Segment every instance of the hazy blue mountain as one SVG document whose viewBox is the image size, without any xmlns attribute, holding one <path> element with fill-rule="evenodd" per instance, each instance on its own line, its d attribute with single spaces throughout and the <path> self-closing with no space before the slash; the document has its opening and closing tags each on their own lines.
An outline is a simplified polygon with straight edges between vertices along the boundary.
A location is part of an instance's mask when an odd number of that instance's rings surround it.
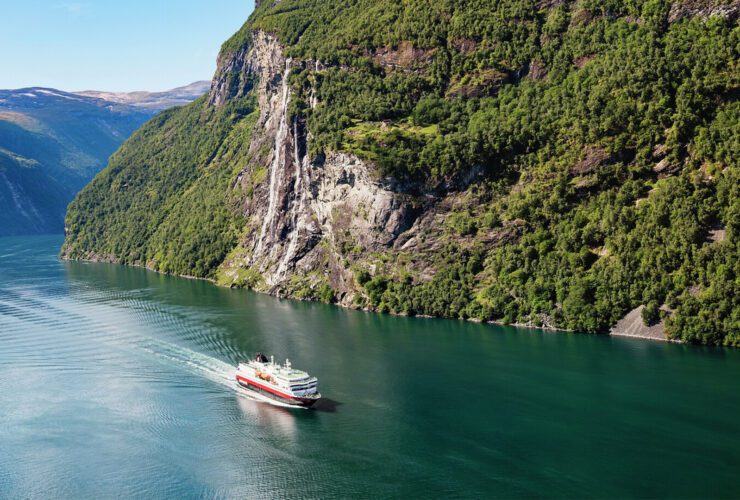
<svg viewBox="0 0 740 500">
<path fill-rule="evenodd" d="M 209 81 L 198 81 L 185 86 L 162 92 L 148 92 L 142 91 L 125 93 L 125 92 L 87 91 L 80 92 L 76 92 L 77 95 L 89 97 L 94 97 L 121 104 L 126 104 L 140 108 L 144 108 L 154 110 L 163 110 L 175 106 L 188 104 L 209 91 L 211 82 Z"/>
<path fill-rule="evenodd" d="M 165 107 L 195 99 L 198 91 L 195 84 L 169 93 L 136 93 L 139 101 L 149 105 L 136 105 L 66 92 L 48 88 L 30 88 L 15 90 L 0 90 L 0 236 L 10 235 L 63 232 L 65 209 L 76 193 L 83 187 L 106 165 L 108 158 L 135 130 Z"/>
</svg>

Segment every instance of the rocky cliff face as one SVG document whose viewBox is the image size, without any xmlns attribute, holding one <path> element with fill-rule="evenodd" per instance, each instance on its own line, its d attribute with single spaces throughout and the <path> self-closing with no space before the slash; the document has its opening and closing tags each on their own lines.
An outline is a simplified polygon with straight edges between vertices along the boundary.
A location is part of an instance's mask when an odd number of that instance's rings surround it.
<svg viewBox="0 0 740 500">
<path fill-rule="evenodd" d="M 217 70 L 212 83 L 209 95 L 209 104 L 216 106 L 221 106 L 230 99 L 244 97 L 253 87 L 258 81 L 260 91 L 259 95 L 262 108 L 268 103 L 262 99 L 270 97 L 280 86 L 283 76 L 287 76 L 286 58 L 283 54 L 283 48 L 275 37 L 258 30 L 252 33 L 250 42 L 234 53 L 222 53 L 219 57 Z"/>
<path fill-rule="evenodd" d="M 259 102 L 260 116 L 253 132 L 250 148 L 251 161 L 234 182 L 246 192 L 256 177 L 264 180 L 253 186 L 252 195 L 244 203 L 244 214 L 250 221 L 238 257 L 224 263 L 225 275 L 236 281 L 240 269 L 258 270 L 262 278 L 257 287 L 275 294 L 289 294 L 296 275 L 309 278 L 302 286 L 314 287 L 328 281 L 334 289 L 345 295 L 353 289 L 349 283 L 352 277 L 341 254 L 350 246 L 370 252 L 391 248 L 399 235 L 411 227 L 417 214 L 414 198 L 399 191 L 396 184 L 376 178 L 372 167 L 350 153 L 333 153 L 313 159 L 307 154 L 311 137 L 303 120 L 290 116 L 290 104 L 293 97 L 289 82 L 290 73 L 308 64 L 316 65 L 311 61 L 295 61 L 284 56 L 283 49 L 274 37 L 261 31 L 255 31 L 248 47 L 222 58 L 208 99 L 212 106 L 222 106 L 230 99 L 242 97 L 254 88 Z"/>
</svg>

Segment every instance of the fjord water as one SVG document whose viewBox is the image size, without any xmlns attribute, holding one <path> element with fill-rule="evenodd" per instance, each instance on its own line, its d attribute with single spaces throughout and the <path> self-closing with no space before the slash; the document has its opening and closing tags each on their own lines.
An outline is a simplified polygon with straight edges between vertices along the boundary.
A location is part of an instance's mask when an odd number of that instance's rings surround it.
<svg viewBox="0 0 740 500">
<path fill-rule="evenodd" d="M 48 498 L 157 497 L 315 498 L 402 497 L 628 497 L 732 497 L 740 494 L 740 352 L 597 336 L 549 333 L 451 321 L 391 317 L 273 298 L 116 265 L 60 262 L 56 257 L 62 237 L 0 238 L 0 497 Z M 317 375 L 326 400 L 315 410 L 289 409 L 255 401 L 233 387 L 231 366 L 260 350 L 285 358 Z"/>
</svg>

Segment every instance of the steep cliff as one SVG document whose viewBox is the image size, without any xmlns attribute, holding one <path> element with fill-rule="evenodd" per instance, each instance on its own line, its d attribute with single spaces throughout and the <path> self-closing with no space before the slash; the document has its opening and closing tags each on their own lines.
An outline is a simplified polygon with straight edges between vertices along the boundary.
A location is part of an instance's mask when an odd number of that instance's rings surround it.
<svg viewBox="0 0 740 500">
<path fill-rule="evenodd" d="M 734 344 L 740 341 L 737 225 L 738 203 L 737 2 L 715 2 L 700 9 L 689 2 L 501 2 L 492 8 L 485 2 L 321 2 L 285 0 L 260 4 L 243 29 L 224 45 L 209 95 L 189 107 L 162 116 L 142 129 L 112 158 L 110 166 L 71 205 L 63 254 L 69 258 L 101 259 L 146 266 L 159 271 L 212 278 L 222 284 L 397 313 L 473 318 L 603 332 L 639 304 L 669 304 L 668 334 L 691 341 Z M 706 239 L 719 226 L 728 235 L 721 243 Z"/>
<path fill-rule="evenodd" d="M 221 267 L 221 282 L 232 285 L 244 285 L 239 279 L 245 269 L 260 278 L 250 286 L 278 294 L 312 293 L 317 286 L 332 284 L 332 289 L 342 292 L 352 292 L 352 275 L 336 248 L 351 237 L 367 252 L 377 252 L 391 248 L 396 238 L 413 224 L 413 210 L 407 198 L 393 189 L 393 185 L 374 178 L 371 167 L 354 155 L 334 151 L 312 159 L 308 153 L 309 131 L 300 116 L 290 113 L 291 103 L 296 97 L 289 83 L 290 72 L 303 70 L 314 62 L 298 62 L 286 57 L 277 38 L 257 29 L 243 48 L 222 61 L 214 81 L 209 99 L 210 104 L 217 107 L 230 100 L 242 97 L 253 91 L 257 94 L 260 115 L 255 125 L 250 147 L 250 162 L 237 178 L 237 185 L 252 192 L 242 208 L 247 221 L 241 243 Z M 254 172 L 264 171 L 264 181 L 252 187 Z"/>
</svg>

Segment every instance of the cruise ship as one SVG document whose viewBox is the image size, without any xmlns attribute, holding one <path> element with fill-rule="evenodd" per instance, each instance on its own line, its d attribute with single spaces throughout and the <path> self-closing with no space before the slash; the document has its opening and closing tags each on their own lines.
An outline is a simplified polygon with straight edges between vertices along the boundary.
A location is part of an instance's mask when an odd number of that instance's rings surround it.
<svg viewBox="0 0 740 500">
<path fill-rule="evenodd" d="M 295 406 L 310 407 L 322 397 L 317 389 L 317 378 L 310 376 L 305 372 L 292 368 L 290 361 L 286 359 L 285 363 L 281 365 L 274 362 L 274 357 L 269 360 L 264 354 L 258 353 L 254 359 L 238 365 L 236 372 L 236 380 L 238 384 L 245 388 L 265 395 L 280 402 Z"/>
</svg>

